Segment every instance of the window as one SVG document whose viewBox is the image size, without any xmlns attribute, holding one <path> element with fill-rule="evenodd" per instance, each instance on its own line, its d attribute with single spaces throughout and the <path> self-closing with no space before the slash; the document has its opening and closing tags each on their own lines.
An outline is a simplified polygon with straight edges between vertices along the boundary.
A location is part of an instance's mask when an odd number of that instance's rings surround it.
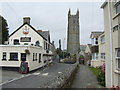
<svg viewBox="0 0 120 90">
<path fill-rule="evenodd" d="M 98 53 L 93 53 L 92 55 L 92 59 L 95 60 L 96 60 L 100 57 L 98 57 Z"/>
<path fill-rule="evenodd" d="M 41 61 L 41 54 L 39 52 L 39 64 Z"/>
<path fill-rule="evenodd" d="M 46 42 L 46 49 L 48 49 L 48 44 Z"/>
<path fill-rule="evenodd" d="M 44 40 L 44 51 L 46 48 L 46 42 Z"/>
<path fill-rule="evenodd" d="M 95 44 L 98 44 L 98 38 L 95 39 Z"/>
<path fill-rule="evenodd" d="M 116 60 L 117 64 L 117 69 L 120 69 L 120 48 L 117 48 L 116 51 L 116 59 L 117 61 Z"/>
<path fill-rule="evenodd" d="M 120 59 L 118 59 L 118 69 L 120 69 Z"/>
<path fill-rule="evenodd" d="M 31 42 L 31 37 L 21 37 L 20 40 L 22 42 Z"/>
<path fill-rule="evenodd" d="M 101 53 L 101 59 L 105 59 L 105 53 Z"/>
<path fill-rule="evenodd" d="M 20 45 L 20 44 L 18 39 L 14 39 L 14 45 Z"/>
<path fill-rule="evenodd" d="M 36 54 L 36 62 L 37 60 L 37 52 Z"/>
<path fill-rule="evenodd" d="M 94 61 L 95 57 L 95 53 L 92 54 L 92 58 Z"/>
<path fill-rule="evenodd" d="M 18 61 L 18 53 L 10 53 L 10 61 Z"/>
<path fill-rule="evenodd" d="M 117 6 L 116 4 L 116 13 L 120 13 L 120 2 Z"/>
<path fill-rule="evenodd" d="M 21 61 L 26 61 L 26 53 L 21 53 Z"/>
<path fill-rule="evenodd" d="M 36 41 L 35 46 L 40 46 L 40 42 L 38 41 Z"/>
<path fill-rule="evenodd" d="M 33 60 L 34 62 L 35 55 L 33 52 Z"/>
<path fill-rule="evenodd" d="M 105 35 L 101 36 L 100 40 L 101 38 L 101 43 L 104 43 L 105 41 L 105 36 L 103 36 Z"/>
<path fill-rule="evenodd" d="M 118 49 L 117 50 L 117 57 L 120 58 L 120 48 Z"/>
<path fill-rule="evenodd" d="M 98 53 L 96 53 L 96 59 L 98 59 Z"/>
<path fill-rule="evenodd" d="M 3 52 L 3 59 L 1 60 L 7 60 L 6 57 L 6 52 Z"/>
</svg>

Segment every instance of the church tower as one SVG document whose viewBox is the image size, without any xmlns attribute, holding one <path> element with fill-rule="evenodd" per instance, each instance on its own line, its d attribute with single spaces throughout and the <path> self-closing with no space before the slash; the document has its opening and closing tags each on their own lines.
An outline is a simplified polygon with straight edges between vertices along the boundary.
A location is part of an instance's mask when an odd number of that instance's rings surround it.
<svg viewBox="0 0 120 90">
<path fill-rule="evenodd" d="M 68 15 L 68 24 L 67 37 L 67 52 L 73 54 L 74 54 L 78 53 L 80 49 L 80 46 L 79 37 L 80 39 L 79 34 L 79 11 L 78 9 L 75 15 L 71 15 L 71 11 L 69 8 Z"/>
</svg>

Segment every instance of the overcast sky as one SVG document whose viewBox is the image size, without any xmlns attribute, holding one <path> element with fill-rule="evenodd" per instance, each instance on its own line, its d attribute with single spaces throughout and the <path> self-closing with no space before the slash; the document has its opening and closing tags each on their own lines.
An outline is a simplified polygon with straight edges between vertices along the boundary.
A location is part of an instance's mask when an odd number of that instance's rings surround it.
<svg viewBox="0 0 120 90">
<path fill-rule="evenodd" d="M 80 12 L 80 20 L 79 18 L 80 26 L 80 44 L 86 44 L 91 43 L 90 36 L 91 31 L 103 31 L 103 24 L 104 26 L 103 17 L 103 11 L 100 7 L 102 4 L 102 2 L 6 2 L 2 3 L 2 11 L 0 11 L 0 14 L 6 19 L 9 26 L 9 32 L 10 34 L 18 28 L 23 22 L 23 17 L 25 16 L 29 16 L 31 19 L 31 25 L 36 29 L 45 30 L 49 30 L 51 35 L 51 40 L 55 41 L 55 44 L 57 48 L 59 39 L 61 39 L 63 45 L 63 40 L 65 37 L 64 44 L 66 46 L 64 46 L 66 49 L 67 35 L 67 30 L 68 18 L 67 16 L 69 8 L 71 8 L 72 15 L 73 14 L 75 14 L 78 8 Z M 63 49 L 63 46 L 62 47 Z"/>
</svg>

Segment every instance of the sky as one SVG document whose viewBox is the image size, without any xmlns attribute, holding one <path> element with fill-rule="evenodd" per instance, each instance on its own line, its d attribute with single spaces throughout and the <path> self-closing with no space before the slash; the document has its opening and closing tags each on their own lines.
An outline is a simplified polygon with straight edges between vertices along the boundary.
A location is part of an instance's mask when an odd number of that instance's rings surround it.
<svg viewBox="0 0 120 90">
<path fill-rule="evenodd" d="M 90 33 L 93 31 L 102 31 L 104 30 L 103 11 L 100 7 L 101 6 L 103 2 L 1 2 L 0 4 L 2 8 L 0 11 L 0 15 L 4 17 L 7 21 L 9 29 L 9 34 L 10 34 L 23 24 L 23 17 L 28 16 L 32 19 L 31 20 L 30 22 L 33 27 L 38 30 L 49 30 L 51 35 L 51 41 L 53 41 L 55 42 L 55 46 L 58 47 L 59 39 L 61 39 L 62 48 L 66 49 L 67 43 L 67 30 L 68 20 L 68 16 L 67 16 L 69 8 L 71 9 L 71 14 L 76 14 L 77 9 L 79 9 L 80 15 L 79 14 L 80 32 L 80 44 L 90 44 L 91 42 L 90 37 Z"/>
</svg>

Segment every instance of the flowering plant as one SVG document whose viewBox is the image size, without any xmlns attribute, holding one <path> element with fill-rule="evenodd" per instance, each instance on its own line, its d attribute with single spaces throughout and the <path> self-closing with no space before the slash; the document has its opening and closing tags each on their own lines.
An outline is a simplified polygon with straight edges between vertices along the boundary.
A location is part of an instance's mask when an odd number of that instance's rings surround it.
<svg viewBox="0 0 120 90">
<path fill-rule="evenodd" d="M 102 72 L 105 72 L 105 64 L 103 64 L 102 67 Z"/>
</svg>

